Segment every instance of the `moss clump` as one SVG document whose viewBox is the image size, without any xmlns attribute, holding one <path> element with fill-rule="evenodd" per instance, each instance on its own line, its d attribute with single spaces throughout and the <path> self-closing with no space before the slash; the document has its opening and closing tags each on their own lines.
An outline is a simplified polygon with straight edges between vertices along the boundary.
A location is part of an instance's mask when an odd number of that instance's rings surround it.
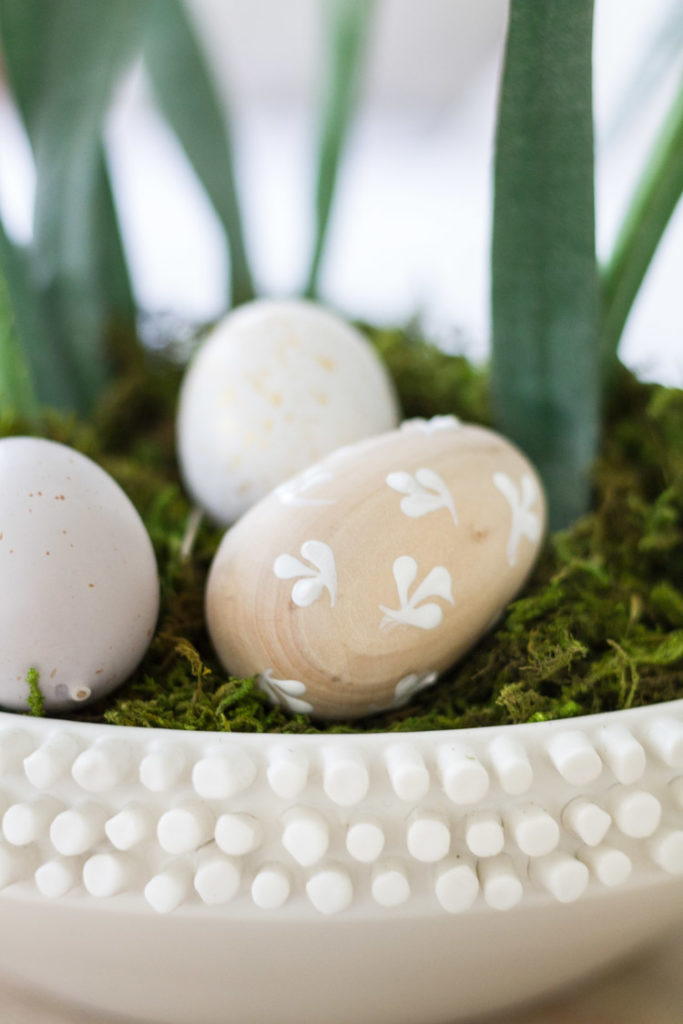
<svg viewBox="0 0 683 1024">
<path fill-rule="evenodd" d="M 33 667 L 29 669 L 26 678 L 26 682 L 29 689 L 29 695 L 27 699 L 31 715 L 41 718 L 44 714 L 44 698 L 39 685 L 39 672 Z"/>
<path fill-rule="evenodd" d="M 595 469 L 595 509 L 565 531 L 552 535 L 523 594 L 508 608 L 497 629 L 433 689 L 422 692 L 408 707 L 361 721 L 333 724 L 326 732 L 411 731 L 546 720 L 669 700 L 683 696 L 683 391 L 642 384 L 623 371 L 609 410 L 603 450 Z M 178 479 L 173 452 L 173 407 L 181 370 L 158 359 L 132 367 L 89 426 L 50 414 L 38 432 L 71 444 L 97 459 L 123 486 L 141 511 L 155 546 L 161 575 L 162 607 L 157 634 L 139 670 L 109 700 L 86 709 L 81 717 L 121 725 L 191 729 L 290 733 L 323 731 L 306 716 L 290 716 L 271 706 L 252 679 L 229 678 L 214 656 L 203 623 L 203 593 L 206 574 L 222 533 L 206 524 L 201 525 L 190 561 L 182 558 L 182 543 L 192 512 Z M 370 331 L 396 382 L 407 416 L 453 413 L 469 421 L 488 422 L 487 375 L 460 357 L 450 357 L 398 331 Z M 19 421 L 0 421 L 0 434 L 21 432 Z"/>
</svg>

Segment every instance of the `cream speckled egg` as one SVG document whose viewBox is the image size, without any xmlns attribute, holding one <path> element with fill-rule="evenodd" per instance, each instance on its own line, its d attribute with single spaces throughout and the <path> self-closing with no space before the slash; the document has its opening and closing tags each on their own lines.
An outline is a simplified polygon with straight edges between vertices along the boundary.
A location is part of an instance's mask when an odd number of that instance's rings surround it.
<svg viewBox="0 0 683 1024">
<path fill-rule="evenodd" d="M 0 440 L 0 706 L 25 711 L 28 697 L 27 674 L 32 667 L 40 672 L 39 684 L 47 710 L 62 710 L 106 694 L 128 677 L 141 659 L 151 639 L 158 611 L 159 591 L 156 563 L 149 536 L 134 506 L 116 482 L 89 458 L 62 444 L 30 437 L 11 437 Z"/>
<path fill-rule="evenodd" d="M 246 305 L 226 317 L 204 341 L 189 367 L 182 386 L 177 419 L 177 446 L 182 475 L 190 494 L 216 521 L 228 524 L 282 482 L 336 448 L 397 426 L 398 406 L 389 376 L 364 336 L 327 310 L 308 302 L 263 300 Z"/>
<path fill-rule="evenodd" d="M 226 667 L 237 676 L 256 674 L 271 699 L 287 708 L 331 719 L 359 716 L 403 704 L 461 657 L 492 625 L 523 584 L 537 556 L 545 527 L 545 501 L 537 474 L 518 449 L 489 429 L 462 425 L 453 417 L 438 417 L 430 421 L 410 420 L 402 428 L 335 452 L 264 499 L 225 535 L 211 568 L 206 597 L 208 627 L 217 653 Z"/>
</svg>

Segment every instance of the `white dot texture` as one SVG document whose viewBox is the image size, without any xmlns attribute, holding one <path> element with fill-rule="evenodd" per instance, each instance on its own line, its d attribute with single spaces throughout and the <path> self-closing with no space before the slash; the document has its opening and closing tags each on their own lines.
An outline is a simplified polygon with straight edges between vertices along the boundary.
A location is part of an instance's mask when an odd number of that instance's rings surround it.
<svg viewBox="0 0 683 1024">
<path fill-rule="evenodd" d="M 353 895 L 353 885 L 350 877 L 342 866 L 332 865 L 320 869 L 310 876 L 306 884 L 306 890 L 309 900 L 316 910 L 325 915 L 330 915 L 342 912 L 350 906 Z"/>
<path fill-rule="evenodd" d="M 83 868 L 83 883 L 88 893 L 97 898 L 111 897 L 130 887 L 133 883 L 134 873 L 132 862 L 123 854 L 100 853 L 93 856 L 86 861 Z"/>
<path fill-rule="evenodd" d="M 238 856 L 243 856 L 257 849 L 261 843 L 263 834 L 261 823 L 253 815 L 246 813 L 227 812 L 218 818 L 215 829 L 215 839 L 219 848 L 229 855 Z"/>
<path fill-rule="evenodd" d="M 217 852 L 207 851 L 200 864 L 194 876 L 194 887 L 203 902 L 210 905 L 223 904 L 229 902 L 235 895 L 239 887 L 241 875 L 239 863 Z"/>
<path fill-rule="evenodd" d="M 60 857 L 48 861 L 39 866 L 34 875 L 37 888 L 44 897 L 50 899 L 57 899 L 62 897 L 74 887 L 81 878 L 81 862 L 77 859 Z"/>
<path fill-rule="evenodd" d="M 584 892 L 589 882 L 589 871 L 585 864 L 567 854 L 558 851 L 532 861 L 529 868 L 531 879 L 543 887 L 557 900 L 562 903 L 575 902 Z"/>
<path fill-rule="evenodd" d="M 650 854 L 654 862 L 667 873 L 673 875 L 683 875 L 683 830 L 664 829 L 652 838 L 649 845 Z"/>
<path fill-rule="evenodd" d="M 520 742 L 510 737 L 499 735 L 489 744 L 489 755 L 494 769 L 503 791 L 509 795 L 521 795 L 529 789 L 533 780 L 533 770 L 526 751 Z"/>
<path fill-rule="evenodd" d="M 470 812 L 465 821 L 465 839 L 468 849 L 476 856 L 485 858 L 495 856 L 503 850 L 505 839 L 502 824 L 498 815 L 488 811 Z"/>
<path fill-rule="evenodd" d="M 438 747 L 437 759 L 441 780 L 447 796 L 456 804 L 467 805 L 476 803 L 486 795 L 489 787 L 489 778 L 485 768 L 470 749 L 460 744 L 455 743 Z"/>
<path fill-rule="evenodd" d="M 254 780 L 256 773 L 256 767 L 250 757 L 242 750 L 236 748 L 229 753 L 212 753 L 196 763 L 192 773 L 193 786 L 198 795 L 207 800 L 221 800 L 228 799 L 246 790 Z"/>
<path fill-rule="evenodd" d="M 168 853 L 177 855 L 191 852 L 210 840 L 213 836 L 215 824 L 214 818 L 209 808 L 199 801 L 193 801 L 167 811 L 161 816 L 157 828 L 157 838 L 162 849 Z"/>
<path fill-rule="evenodd" d="M 178 863 L 170 865 L 152 877 L 146 885 L 144 891 L 145 898 L 152 908 L 159 914 L 166 914 L 171 912 L 183 903 L 189 892 L 192 878 L 189 866 L 183 863 Z"/>
<path fill-rule="evenodd" d="M 505 816 L 509 830 L 521 851 L 531 857 L 539 857 L 552 852 L 559 843 L 560 831 L 558 823 L 542 808 L 532 803 L 515 807 Z"/>
<path fill-rule="evenodd" d="M 611 825 L 611 818 L 609 814 L 592 801 L 579 797 L 568 804 L 563 811 L 562 820 L 566 828 L 574 833 L 585 843 L 590 846 L 595 846 L 602 842 Z"/>
<path fill-rule="evenodd" d="M 346 835 L 346 847 L 351 856 L 359 862 L 370 863 L 377 860 L 385 846 L 385 835 L 379 823 L 373 820 L 359 820 L 349 825 Z"/>
<path fill-rule="evenodd" d="M 473 905 L 479 890 L 479 883 L 474 869 L 470 861 L 458 856 L 447 859 L 438 871 L 435 887 L 436 896 L 443 909 L 450 913 L 461 913 L 467 910 Z"/>
<path fill-rule="evenodd" d="M 104 838 L 104 826 L 107 815 L 106 810 L 98 804 L 89 802 L 80 804 L 57 815 L 50 827 L 50 840 L 57 851 L 65 856 L 77 855 L 85 853 Z"/>
<path fill-rule="evenodd" d="M 306 786 L 308 779 L 309 765 L 307 757 L 303 752 L 290 748 L 279 747 L 272 752 L 270 758 L 267 770 L 267 777 L 271 788 L 276 795 L 284 799 L 294 799 L 298 797 Z"/>
<path fill-rule="evenodd" d="M 407 847 L 412 857 L 419 861 L 426 863 L 434 863 L 445 857 L 450 849 L 451 840 L 450 829 L 446 818 L 437 812 L 414 812 L 408 825 L 406 836 Z"/>
<path fill-rule="evenodd" d="M 597 752 L 586 735 L 578 730 L 566 730 L 555 733 L 548 741 L 546 748 L 551 759 L 560 775 L 568 782 L 573 785 L 580 786 L 585 785 L 594 780 L 599 776 L 602 770 L 602 762 Z"/>
<path fill-rule="evenodd" d="M 577 855 L 582 862 L 586 864 L 601 884 L 609 888 L 617 887 L 624 884 L 630 876 L 632 871 L 632 861 L 625 852 L 606 845 L 602 845 L 593 849 L 581 849 Z"/>
<path fill-rule="evenodd" d="M 391 784 L 396 794 L 401 800 L 414 802 L 422 799 L 428 793 L 430 782 L 429 772 L 422 756 L 418 750 L 409 743 L 399 743 L 389 747 L 385 755 L 385 761 Z"/>
<path fill-rule="evenodd" d="M 282 865 L 275 863 L 261 865 L 252 882 L 251 893 L 253 901 L 258 908 L 265 910 L 276 910 L 283 906 L 289 898 L 291 890 L 291 880 L 289 872 Z"/>
<path fill-rule="evenodd" d="M 69 733 L 58 731 L 47 737 L 43 744 L 25 758 L 23 764 L 25 774 L 30 783 L 36 788 L 41 790 L 50 788 L 70 771 L 74 761 L 82 749 L 82 743 Z"/>
<path fill-rule="evenodd" d="M 623 834 L 633 838 L 643 838 L 651 836 L 656 830 L 660 823 L 662 812 L 661 804 L 651 792 L 640 789 L 618 790 L 612 794 L 610 805 L 613 819 L 617 827 Z"/>
<path fill-rule="evenodd" d="M 343 807 L 357 805 L 367 794 L 370 782 L 367 766 L 360 753 L 354 748 L 346 748 L 340 749 L 335 745 L 326 749 L 324 753 L 323 788 L 328 797 L 336 804 Z"/>
<path fill-rule="evenodd" d="M 635 738 L 629 729 L 620 724 L 617 723 L 601 727 L 597 732 L 595 737 L 596 745 L 605 762 L 616 778 L 623 785 L 633 784 L 641 778 L 645 770 L 646 764 L 646 757 L 644 748 Z"/>
<path fill-rule="evenodd" d="M 311 866 L 320 860 L 326 853 L 330 842 L 330 832 L 327 820 L 307 807 L 294 808 L 285 814 L 283 821 L 282 845 L 301 866 Z"/>
<path fill-rule="evenodd" d="M 377 864 L 373 869 L 371 887 L 372 896 L 376 903 L 387 908 L 400 906 L 407 901 L 410 895 L 410 884 L 406 868 L 400 860 L 392 859 Z"/>
<path fill-rule="evenodd" d="M 511 909 L 521 901 L 523 894 L 523 886 L 512 865 L 511 859 L 504 854 L 496 857 L 480 861 L 478 872 L 485 902 L 494 909 L 502 911 Z"/>
<path fill-rule="evenodd" d="M 159 793 L 166 792 L 179 782 L 185 770 L 186 764 L 185 754 L 180 747 L 170 743 L 162 743 L 154 746 L 141 762 L 139 772 L 140 781 L 150 792 Z"/>
</svg>

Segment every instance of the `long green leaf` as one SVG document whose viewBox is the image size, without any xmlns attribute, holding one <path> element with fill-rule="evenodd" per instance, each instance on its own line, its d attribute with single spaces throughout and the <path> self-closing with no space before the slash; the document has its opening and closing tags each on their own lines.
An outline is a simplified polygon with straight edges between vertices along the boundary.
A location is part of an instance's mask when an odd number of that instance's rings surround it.
<svg viewBox="0 0 683 1024">
<path fill-rule="evenodd" d="M 683 81 L 662 127 L 635 191 L 615 244 L 613 253 L 602 277 L 602 323 L 601 340 L 606 373 L 610 373 L 615 364 L 618 344 L 635 299 L 662 236 L 683 192 Z"/>
<path fill-rule="evenodd" d="M 224 228 L 230 253 L 231 276 L 230 287 L 233 306 L 253 299 L 254 289 L 246 251 L 234 171 L 230 130 L 202 51 L 183 5 L 179 0 L 147 0 L 149 23 L 145 46 L 145 60 L 155 95 L 163 112 L 182 145 Z"/>
<path fill-rule="evenodd" d="M 587 509 L 590 498 L 590 469 L 599 439 L 600 369 L 598 338 L 598 278 L 595 257 L 591 72 L 592 0 L 512 0 L 497 130 L 493 246 L 493 350 L 492 381 L 494 414 L 500 428 L 522 447 L 538 467 L 548 490 L 552 525 L 563 525 Z"/>
<path fill-rule="evenodd" d="M 106 280 L 97 254 L 101 252 L 102 206 L 108 203 L 101 153 L 102 124 L 117 79 L 135 52 L 145 26 L 146 5 L 135 0 L 109 0 L 105 3 L 94 3 L 90 0 L 52 0 L 49 38 L 33 131 L 37 173 L 37 186 L 33 249 L 36 280 L 47 301 L 53 325 L 55 342 L 73 385 L 77 407 L 84 412 L 93 404 L 107 380 L 110 368 L 106 342 L 111 320 L 108 305 L 110 281 Z M 44 3 L 28 0 L 36 15 L 47 13 Z"/>
<path fill-rule="evenodd" d="M 33 417 L 37 411 L 37 406 L 30 368 L 25 350 L 22 346 L 10 290 L 7 279 L 7 270 L 12 258 L 11 246 L 0 223 L 0 411 L 11 407 L 27 417 Z"/>
<path fill-rule="evenodd" d="M 368 33 L 368 25 L 374 9 L 374 0 L 323 0 L 325 18 L 320 110 L 319 111 L 320 135 L 318 150 L 315 204 L 315 223 L 313 249 L 305 294 L 311 297 L 316 295 L 321 264 L 327 239 L 329 221 L 339 172 L 340 161 L 354 111 L 358 92 L 359 75 Z"/>
<path fill-rule="evenodd" d="M 36 145 L 45 88 L 50 88 L 44 81 L 54 34 L 59 32 L 62 5 L 59 1 L 48 4 L 34 0 L 0 0 L 0 37 L 12 91 L 32 144 Z M 92 214 L 95 225 L 91 259 L 102 285 L 99 290 L 108 333 L 116 333 L 118 348 L 136 343 L 136 313 L 131 284 L 105 160 L 100 147 L 96 182 L 92 194 Z M 35 352 L 33 361 L 39 373 L 36 382 L 41 399 L 45 402 L 74 405 L 75 398 L 63 395 L 58 400 L 54 374 L 49 368 L 49 360 L 37 358 L 39 354 Z M 64 326 L 68 332 L 69 326 L 54 323 L 57 334 Z M 41 365 L 47 372 L 40 373 Z"/>
</svg>

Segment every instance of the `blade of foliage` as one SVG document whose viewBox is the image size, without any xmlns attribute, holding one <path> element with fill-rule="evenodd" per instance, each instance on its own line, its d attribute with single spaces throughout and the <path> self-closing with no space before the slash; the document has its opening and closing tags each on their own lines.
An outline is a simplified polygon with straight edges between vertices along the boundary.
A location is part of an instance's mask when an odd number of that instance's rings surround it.
<svg viewBox="0 0 683 1024">
<path fill-rule="evenodd" d="M 592 0 L 544 0 L 512 0 L 497 128 L 492 276 L 493 328 L 492 399 L 496 424 L 523 448 L 536 464 L 548 489 L 552 525 L 562 526 L 588 509 L 590 497 L 589 473 L 598 442 L 600 387 L 597 331 L 598 295 L 594 234 L 593 150 L 591 72 Z"/>
<path fill-rule="evenodd" d="M 642 113 L 668 75 L 675 72 L 680 65 L 683 48 L 683 6 L 679 0 L 670 0 L 668 7 L 663 11 L 649 40 L 645 40 L 607 129 L 608 138 L 618 135 L 629 128 Z"/>
<path fill-rule="evenodd" d="M 164 114 L 183 147 L 223 226 L 230 250 L 232 304 L 237 305 L 253 298 L 254 290 L 244 240 L 242 221 L 236 186 L 230 130 L 206 62 L 183 4 L 177 0 L 149 0 L 149 24 L 145 44 L 145 60 L 155 95 Z"/>
<path fill-rule="evenodd" d="M 324 37 L 325 43 L 322 60 L 321 98 L 319 115 L 320 135 L 318 146 L 314 238 L 311 266 L 305 291 L 310 297 L 316 294 L 319 273 L 327 237 L 327 232 L 343 148 L 355 107 L 360 69 L 366 41 L 368 26 L 374 7 L 372 0 L 324 0 L 323 8 L 325 17 Z"/>
<path fill-rule="evenodd" d="M 32 144 L 36 143 L 37 118 L 40 109 L 43 87 L 43 70 L 47 61 L 53 33 L 59 30 L 59 1 L 49 5 L 23 0 L 0 0 L 0 37 L 13 95 Z M 97 226 L 94 239 L 96 250 L 92 255 L 105 286 L 102 295 L 108 318 L 114 326 L 119 344 L 124 337 L 129 344 L 136 342 L 135 304 L 104 154 L 100 152 L 93 205 Z M 40 394 L 48 402 L 52 397 L 47 380 L 48 392 Z"/>
<path fill-rule="evenodd" d="M 25 352 L 22 347 L 5 269 L 11 260 L 10 244 L 0 223 L 0 413 L 7 408 L 12 408 L 30 418 L 35 414 L 37 408 L 31 372 Z"/>
<path fill-rule="evenodd" d="M 23 356 L 24 363 L 28 366 L 32 387 L 40 401 L 44 401 L 43 395 L 49 391 L 53 406 L 64 409 L 74 409 L 74 397 L 73 384 L 67 365 L 54 341 L 54 333 L 45 313 L 45 304 L 41 302 L 32 283 L 29 253 L 11 245 L 3 235 L 5 243 L 2 247 L 0 272 L 4 277 L 11 305 L 16 332 Z"/>
<path fill-rule="evenodd" d="M 602 346 L 607 369 L 613 368 L 620 338 L 637 294 L 662 236 L 683 192 L 683 81 L 662 127 L 635 191 L 615 244 L 612 256 L 602 277 Z"/>
<path fill-rule="evenodd" d="M 47 304 L 55 342 L 73 383 L 75 405 L 86 412 L 105 385 L 111 368 L 107 346 L 111 329 L 110 280 L 104 278 L 108 260 L 101 258 L 103 224 L 113 230 L 111 202 L 101 154 L 102 123 L 116 82 L 135 51 L 145 23 L 146 7 L 135 0 L 114 0 L 94 4 L 88 0 L 55 0 L 48 6 L 28 0 L 36 18 L 51 12 L 49 43 L 44 57 L 40 90 L 36 105 L 33 135 L 37 172 L 37 186 L 33 249 L 35 278 Z"/>
</svg>

